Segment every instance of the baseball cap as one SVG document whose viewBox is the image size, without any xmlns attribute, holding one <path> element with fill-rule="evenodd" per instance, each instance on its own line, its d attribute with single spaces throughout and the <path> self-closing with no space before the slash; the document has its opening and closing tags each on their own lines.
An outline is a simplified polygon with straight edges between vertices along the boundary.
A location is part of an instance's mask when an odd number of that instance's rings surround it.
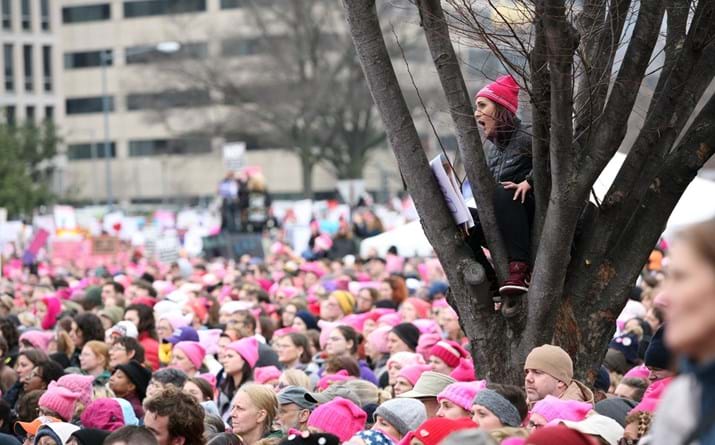
<svg viewBox="0 0 715 445">
<path fill-rule="evenodd" d="M 36 435 L 40 427 L 48 423 L 61 422 L 61 420 L 54 417 L 46 416 L 41 416 L 30 422 L 17 421 L 14 426 L 14 430 L 16 434 L 21 436 L 30 435 Z"/>
<path fill-rule="evenodd" d="M 598 414 L 593 414 L 580 421 L 560 421 L 560 423 L 572 429 L 587 435 L 597 436 L 603 439 L 610 445 L 617 445 L 618 441 L 624 434 L 624 428 L 618 422 L 611 418 Z"/>
<path fill-rule="evenodd" d="M 342 385 L 333 384 L 322 392 L 310 392 L 305 394 L 305 399 L 310 402 L 317 404 L 323 404 L 328 402 L 337 397 L 341 397 L 350 401 L 359 406 L 360 406 L 360 400 L 356 393 L 347 387 Z"/>
<path fill-rule="evenodd" d="M 194 328 L 189 326 L 185 326 L 178 329 L 173 332 L 173 335 L 165 340 L 173 345 L 183 341 L 189 341 L 200 342 L 199 337 L 197 332 Z"/>
<path fill-rule="evenodd" d="M 432 371 L 426 371 L 419 377 L 412 390 L 408 391 L 397 396 L 399 398 L 420 398 L 437 397 L 442 390 L 449 385 L 456 382 L 456 380 L 450 376 Z"/>
<path fill-rule="evenodd" d="M 123 320 L 118 322 L 111 328 L 110 333 L 113 336 L 138 338 L 138 331 L 136 326 L 132 322 Z"/>
<path fill-rule="evenodd" d="M 316 403 L 309 400 L 306 396 L 308 392 L 305 388 L 294 386 L 288 386 L 284 388 L 277 394 L 277 398 L 280 405 L 294 404 L 303 409 L 307 409 L 311 410 L 316 407 Z"/>
</svg>

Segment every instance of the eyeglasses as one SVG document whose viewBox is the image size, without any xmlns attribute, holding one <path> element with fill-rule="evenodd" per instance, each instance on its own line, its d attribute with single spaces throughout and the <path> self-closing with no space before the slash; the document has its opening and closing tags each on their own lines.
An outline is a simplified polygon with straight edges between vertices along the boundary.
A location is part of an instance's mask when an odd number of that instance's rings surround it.
<svg viewBox="0 0 715 445">
<path fill-rule="evenodd" d="M 632 439 L 624 437 L 623 437 L 616 443 L 619 445 L 637 445 L 639 441 L 639 439 Z"/>
</svg>

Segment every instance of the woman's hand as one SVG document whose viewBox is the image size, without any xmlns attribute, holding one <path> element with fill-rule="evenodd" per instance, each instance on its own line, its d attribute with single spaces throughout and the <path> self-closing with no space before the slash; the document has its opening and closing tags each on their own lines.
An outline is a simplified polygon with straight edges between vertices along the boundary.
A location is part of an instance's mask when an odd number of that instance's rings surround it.
<svg viewBox="0 0 715 445">
<path fill-rule="evenodd" d="M 527 192 L 531 190 L 531 186 L 528 181 L 525 180 L 518 184 L 511 182 L 501 182 L 505 189 L 509 190 L 514 189 L 515 191 L 514 195 L 513 200 L 517 200 L 521 196 L 521 203 L 525 202 Z"/>
</svg>

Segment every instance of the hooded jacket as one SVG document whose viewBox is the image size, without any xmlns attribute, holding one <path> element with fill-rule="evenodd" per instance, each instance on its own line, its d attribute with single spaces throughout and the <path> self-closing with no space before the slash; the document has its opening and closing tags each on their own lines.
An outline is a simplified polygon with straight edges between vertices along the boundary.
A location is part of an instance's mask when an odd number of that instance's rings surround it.
<svg viewBox="0 0 715 445">
<path fill-rule="evenodd" d="M 567 388 L 560 398 L 564 400 L 573 400 L 591 403 L 593 405 L 595 401 L 593 392 L 581 382 L 573 379 Z"/>
</svg>

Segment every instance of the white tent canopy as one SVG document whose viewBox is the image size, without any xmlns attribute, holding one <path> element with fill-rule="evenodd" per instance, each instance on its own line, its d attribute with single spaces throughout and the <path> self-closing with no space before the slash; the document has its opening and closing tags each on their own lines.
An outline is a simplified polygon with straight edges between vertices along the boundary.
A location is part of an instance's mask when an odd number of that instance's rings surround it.
<svg viewBox="0 0 715 445">
<path fill-rule="evenodd" d="M 715 181 L 708 180 L 696 177 L 688 187 L 673 211 L 668 221 L 665 233 L 666 237 L 675 232 L 678 228 L 710 218 L 715 216 L 715 205 L 713 199 L 715 195 Z M 360 254 L 364 257 L 373 247 L 379 255 L 384 256 L 388 248 L 394 245 L 402 256 L 429 256 L 433 250 L 425 235 L 418 220 L 376 236 L 366 239 L 361 243 Z M 594 184 L 594 191 L 599 200 L 603 199 L 625 159 L 626 155 L 618 152 L 609 163 Z"/>
</svg>

